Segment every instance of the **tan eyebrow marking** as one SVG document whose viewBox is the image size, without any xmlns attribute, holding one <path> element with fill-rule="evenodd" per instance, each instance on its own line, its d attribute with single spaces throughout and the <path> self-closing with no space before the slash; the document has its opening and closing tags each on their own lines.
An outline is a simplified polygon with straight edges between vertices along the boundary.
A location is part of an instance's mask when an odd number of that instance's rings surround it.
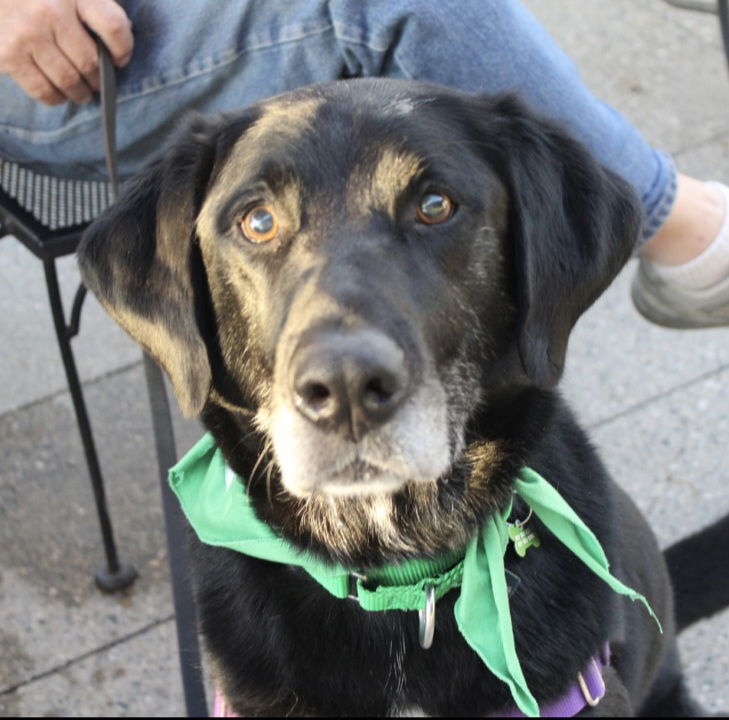
<svg viewBox="0 0 729 720">
<path fill-rule="evenodd" d="M 395 213 L 395 204 L 400 194 L 405 190 L 415 177 L 422 172 L 424 163 L 421 157 L 414 152 L 392 148 L 385 148 L 381 153 L 373 170 L 369 172 L 363 168 L 354 171 L 349 181 L 347 189 L 347 210 L 350 216 L 373 210 L 382 210 L 393 217 Z"/>
<path fill-rule="evenodd" d="M 310 128 L 313 119 L 317 111 L 325 101 L 321 98 L 310 97 L 301 99 L 285 100 L 275 99 L 265 105 L 262 114 L 247 131 L 244 136 L 247 142 L 256 140 L 266 134 L 273 132 L 291 137 L 297 137 L 304 131 Z"/>
<path fill-rule="evenodd" d="M 305 131 L 310 128 L 317 111 L 324 102 L 323 98 L 313 97 L 299 99 L 274 99 L 264 104 L 261 116 L 238 138 L 220 175 L 216 181 L 214 188 L 208 193 L 200 213 L 197 224 L 198 233 L 203 237 L 212 237 L 215 233 L 215 212 L 224 189 L 235 185 L 248 161 L 248 155 L 243 146 L 250 147 L 267 135 L 273 134 L 290 139 L 297 139 Z M 295 188 L 297 196 L 301 193 L 299 188 Z"/>
</svg>

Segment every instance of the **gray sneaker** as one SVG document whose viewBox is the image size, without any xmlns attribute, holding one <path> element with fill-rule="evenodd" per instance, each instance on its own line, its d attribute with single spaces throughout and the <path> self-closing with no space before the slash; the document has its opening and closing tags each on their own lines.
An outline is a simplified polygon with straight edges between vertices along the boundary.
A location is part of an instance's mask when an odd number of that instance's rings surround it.
<svg viewBox="0 0 729 720">
<path fill-rule="evenodd" d="M 648 261 L 641 259 L 632 284 L 631 294 L 634 305 L 640 314 L 653 323 L 670 328 L 684 329 L 729 326 L 729 277 L 703 290 L 688 290 L 667 282 L 658 277 Z"/>
</svg>

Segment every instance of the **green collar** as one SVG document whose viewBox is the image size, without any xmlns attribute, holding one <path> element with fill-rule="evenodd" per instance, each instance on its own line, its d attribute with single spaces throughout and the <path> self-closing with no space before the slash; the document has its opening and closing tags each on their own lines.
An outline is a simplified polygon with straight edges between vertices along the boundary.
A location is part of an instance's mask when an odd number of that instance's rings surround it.
<svg viewBox="0 0 729 720">
<path fill-rule="evenodd" d="M 491 515 L 464 551 L 434 560 L 416 560 L 367 571 L 367 585 L 359 573 L 338 565 L 327 564 L 310 554 L 298 550 L 256 517 L 242 483 L 225 462 L 211 435 L 207 434 L 170 471 L 170 482 L 190 523 L 203 543 L 232 549 L 263 560 L 300 566 L 337 598 L 356 597 L 363 609 L 371 611 L 394 610 L 426 610 L 428 586 L 432 586 L 437 600 L 455 587 L 462 587 L 454 609 L 458 626 L 465 639 L 494 675 L 506 682 L 517 705 L 527 716 L 539 716 L 539 708 L 526 684 L 515 649 L 503 558 L 508 542 L 507 520 L 511 511 L 511 502 L 502 512 Z M 607 558 L 598 540 L 551 485 L 532 469 L 524 468 L 514 481 L 514 489 L 553 534 L 574 554 L 615 591 L 643 603 L 654 618 L 653 612 L 644 597 L 626 586 L 609 573 Z"/>
</svg>

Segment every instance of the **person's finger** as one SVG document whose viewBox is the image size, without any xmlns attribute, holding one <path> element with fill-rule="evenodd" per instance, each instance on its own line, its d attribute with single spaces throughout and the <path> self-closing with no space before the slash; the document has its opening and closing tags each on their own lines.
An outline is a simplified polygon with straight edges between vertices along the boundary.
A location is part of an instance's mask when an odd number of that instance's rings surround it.
<svg viewBox="0 0 729 720">
<path fill-rule="evenodd" d="M 79 21 L 65 22 L 55 34 L 56 42 L 61 51 L 83 78 L 88 86 L 95 90 L 100 88 L 99 73 L 98 48 L 96 42 Z"/>
<path fill-rule="evenodd" d="M 30 97 L 47 105 L 57 105 L 67 101 L 67 97 L 59 91 L 39 69 L 30 57 L 13 76 L 14 79 L 18 84 Z"/>
<path fill-rule="evenodd" d="M 46 43 L 35 49 L 32 55 L 36 65 L 51 83 L 68 99 L 78 104 L 87 103 L 91 98 L 91 89 L 74 66 L 55 44 Z"/>
<path fill-rule="evenodd" d="M 114 63 L 118 66 L 124 66 L 131 57 L 134 45 L 131 22 L 122 8 L 113 0 L 77 0 L 77 12 L 81 20 L 100 37 L 108 49 Z"/>
</svg>

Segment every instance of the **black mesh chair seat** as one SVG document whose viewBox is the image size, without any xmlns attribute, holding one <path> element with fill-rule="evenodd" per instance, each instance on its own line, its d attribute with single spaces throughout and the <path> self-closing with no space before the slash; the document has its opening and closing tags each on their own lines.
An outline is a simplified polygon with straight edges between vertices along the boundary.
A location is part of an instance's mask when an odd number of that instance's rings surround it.
<svg viewBox="0 0 729 720">
<path fill-rule="evenodd" d="M 109 183 L 100 181 L 78 180 L 54 177 L 33 172 L 19 164 L 0 159 L 0 187 L 3 193 L 17 202 L 20 207 L 38 220 L 45 228 L 54 231 L 86 225 L 103 211 L 111 202 L 111 189 Z"/>
<path fill-rule="evenodd" d="M 18 164 L 0 158 L 0 221 L 6 232 L 13 234 L 39 258 L 55 258 L 74 252 L 80 238 L 80 234 L 89 222 L 101 213 L 111 203 L 111 188 L 108 182 L 61 178 L 36 173 Z"/>
</svg>

